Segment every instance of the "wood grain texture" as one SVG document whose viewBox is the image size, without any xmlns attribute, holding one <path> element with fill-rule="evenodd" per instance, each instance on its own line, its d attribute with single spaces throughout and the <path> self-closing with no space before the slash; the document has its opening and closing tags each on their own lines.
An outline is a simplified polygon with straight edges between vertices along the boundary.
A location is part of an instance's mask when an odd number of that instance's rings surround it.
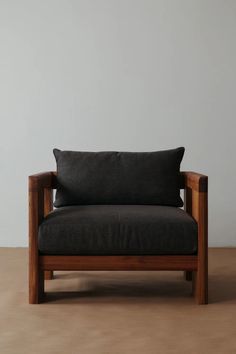
<svg viewBox="0 0 236 354">
<path fill-rule="evenodd" d="M 53 189 L 49 188 L 44 188 L 44 217 L 48 215 L 53 209 Z M 52 270 L 50 271 L 45 271 L 44 274 L 44 279 L 47 280 L 52 280 L 53 278 L 53 272 Z"/>
<path fill-rule="evenodd" d="M 52 280 L 53 278 L 53 270 L 48 270 L 44 271 L 44 280 Z"/>
<path fill-rule="evenodd" d="M 201 192 L 207 192 L 208 190 L 208 177 L 202 174 L 190 171 L 181 172 L 181 176 L 184 176 L 185 181 L 184 182 L 184 188 L 189 188 L 196 191 Z"/>
<path fill-rule="evenodd" d="M 196 173 L 190 172 L 192 173 L 185 172 L 185 179 L 186 183 L 185 192 L 185 211 L 191 215 L 196 221 L 198 225 L 198 253 L 197 257 L 198 261 L 197 270 L 192 275 L 193 287 L 193 291 L 195 295 L 196 301 L 199 304 L 208 304 L 208 191 L 208 177 Z M 197 188 L 196 184 L 200 185 Z"/>
<path fill-rule="evenodd" d="M 52 196 L 53 174 L 52 172 L 45 172 L 29 176 L 28 182 L 29 190 L 29 304 L 35 304 L 43 301 L 44 293 L 44 274 L 39 265 L 38 242 L 38 228 L 44 217 L 51 210 L 52 206 Z"/>
<path fill-rule="evenodd" d="M 208 206 L 207 208 L 208 202 L 208 197 L 207 193 L 200 192 L 198 202 L 198 263 L 196 277 L 195 279 L 196 283 L 195 290 L 196 288 L 195 295 L 197 303 L 202 304 L 208 304 Z"/>
<path fill-rule="evenodd" d="M 46 216 L 52 211 L 53 207 L 53 190 L 50 188 L 44 188 L 44 217 Z"/>
<path fill-rule="evenodd" d="M 54 256 L 46 255 L 44 256 L 40 256 L 40 268 L 44 270 L 93 270 L 133 270 L 197 270 L 197 256 L 123 256 Z"/>
<path fill-rule="evenodd" d="M 34 190 L 30 189 L 29 192 L 29 303 L 33 304 L 40 302 L 43 296 L 43 291 L 42 272 L 39 268 L 38 245 L 38 226 L 41 222 L 43 218 L 44 213 L 44 209 L 43 190 Z"/>
<path fill-rule="evenodd" d="M 40 189 L 47 188 L 51 189 L 52 188 L 53 180 L 53 172 L 44 172 L 40 173 L 29 176 L 29 190 L 37 190 L 39 191 Z"/>
</svg>

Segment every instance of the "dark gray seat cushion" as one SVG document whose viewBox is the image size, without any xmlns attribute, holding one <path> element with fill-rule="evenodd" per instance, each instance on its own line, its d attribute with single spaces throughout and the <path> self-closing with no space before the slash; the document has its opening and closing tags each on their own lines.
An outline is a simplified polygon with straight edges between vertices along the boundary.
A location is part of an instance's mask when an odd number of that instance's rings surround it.
<svg viewBox="0 0 236 354">
<path fill-rule="evenodd" d="M 58 184 L 56 198 L 54 205 L 58 207 L 73 205 L 104 204 L 118 204 L 122 205 L 126 204 L 165 205 L 180 207 L 183 203 L 180 197 L 180 164 L 182 160 L 184 152 L 184 147 L 175 149 L 153 152 L 87 152 L 61 151 L 54 148 L 54 153 L 57 163 L 57 178 Z"/>
<path fill-rule="evenodd" d="M 39 251 L 44 254 L 65 255 L 152 255 L 195 254 L 197 251 L 197 224 L 188 214 L 181 209 L 173 207 L 163 206 L 141 205 L 89 205 L 85 206 L 72 206 L 56 209 L 47 216 L 40 226 L 39 231 Z"/>
</svg>

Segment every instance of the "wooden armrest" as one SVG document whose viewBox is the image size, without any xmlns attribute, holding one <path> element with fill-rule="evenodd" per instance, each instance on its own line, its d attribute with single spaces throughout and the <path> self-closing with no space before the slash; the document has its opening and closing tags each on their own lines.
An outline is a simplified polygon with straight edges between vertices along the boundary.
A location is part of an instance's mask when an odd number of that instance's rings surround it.
<svg viewBox="0 0 236 354">
<path fill-rule="evenodd" d="M 197 254 L 198 264 L 197 268 L 198 268 L 197 274 L 194 275 L 194 284 L 201 284 L 201 286 L 197 287 L 196 294 L 197 299 L 198 303 L 203 304 L 207 303 L 208 283 L 207 278 L 208 280 L 208 177 L 204 175 L 198 173 L 192 172 L 183 172 L 182 175 L 184 176 L 185 192 L 184 205 L 185 211 L 193 217 L 196 221 L 198 225 L 198 249 Z"/>
<path fill-rule="evenodd" d="M 207 215 L 208 203 L 207 204 L 208 195 L 208 177 L 204 175 L 194 172 L 182 172 L 181 175 L 184 176 L 185 184 L 185 200 L 184 204 L 186 212 L 193 216 L 198 223 L 201 223 L 202 219 L 205 221 L 205 217 L 203 218 L 203 213 Z"/>
<path fill-rule="evenodd" d="M 181 172 L 181 174 L 184 178 L 185 183 L 185 188 L 189 188 L 199 192 L 207 192 L 208 190 L 208 177 L 205 175 L 190 171 L 186 171 L 188 172 Z"/>
<path fill-rule="evenodd" d="M 53 188 L 56 188 L 56 174 L 53 172 L 46 172 L 42 173 L 36 174 L 29 176 L 28 182 L 29 180 L 29 284 L 37 284 L 40 289 L 43 287 L 43 272 L 40 272 L 38 268 L 39 259 L 38 244 L 38 229 L 43 219 L 53 208 Z M 37 292 L 36 287 L 30 286 L 29 297 L 31 303 L 39 302 L 40 292 Z"/>
<path fill-rule="evenodd" d="M 56 173 L 51 171 L 49 172 L 45 172 L 32 175 L 29 176 L 29 191 L 38 191 L 45 188 L 50 189 L 56 188 Z"/>
<path fill-rule="evenodd" d="M 29 207 L 30 223 L 32 228 L 32 223 L 36 229 L 42 221 L 44 216 L 46 216 L 53 208 L 53 193 L 52 189 L 56 187 L 56 174 L 50 171 L 50 172 L 39 173 L 29 176 Z"/>
</svg>

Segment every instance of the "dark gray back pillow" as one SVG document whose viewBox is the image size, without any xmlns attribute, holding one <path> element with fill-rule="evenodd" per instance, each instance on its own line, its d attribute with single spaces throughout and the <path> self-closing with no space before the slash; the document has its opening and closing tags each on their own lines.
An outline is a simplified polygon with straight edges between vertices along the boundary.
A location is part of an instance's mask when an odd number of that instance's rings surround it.
<svg viewBox="0 0 236 354">
<path fill-rule="evenodd" d="M 53 150 L 57 164 L 57 175 L 58 185 L 56 194 L 55 207 L 60 207 L 70 205 L 103 204 L 139 204 L 166 205 L 180 207 L 184 204 L 180 196 L 180 164 L 182 160 L 185 148 L 181 147 L 176 149 L 154 152 L 82 152 Z"/>
</svg>

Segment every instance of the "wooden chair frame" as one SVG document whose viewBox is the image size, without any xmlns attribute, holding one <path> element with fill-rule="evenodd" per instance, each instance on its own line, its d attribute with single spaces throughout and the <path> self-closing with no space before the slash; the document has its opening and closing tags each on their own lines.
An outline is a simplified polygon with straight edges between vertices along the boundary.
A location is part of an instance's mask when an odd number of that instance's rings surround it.
<svg viewBox="0 0 236 354">
<path fill-rule="evenodd" d="M 181 172 L 181 189 L 184 189 L 184 205 L 186 212 L 190 214 L 196 221 L 198 225 L 198 250 L 197 255 L 164 255 L 150 256 L 146 255 L 142 256 L 82 256 L 40 255 L 38 248 L 38 228 L 43 219 L 53 208 L 53 191 L 57 186 L 57 177 L 56 172 L 46 172 L 29 176 L 29 303 L 34 304 L 41 303 L 44 299 L 44 279 L 52 279 L 54 270 L 99 270 L 97 271 L 111 270 L 181 270 L 185 272 L 185 278 L 192 281 L 193 289 L 193 293 L 198 304 L 208 304 L 208 181 L 208 177 L 194 172 Z"/>
</svg>

